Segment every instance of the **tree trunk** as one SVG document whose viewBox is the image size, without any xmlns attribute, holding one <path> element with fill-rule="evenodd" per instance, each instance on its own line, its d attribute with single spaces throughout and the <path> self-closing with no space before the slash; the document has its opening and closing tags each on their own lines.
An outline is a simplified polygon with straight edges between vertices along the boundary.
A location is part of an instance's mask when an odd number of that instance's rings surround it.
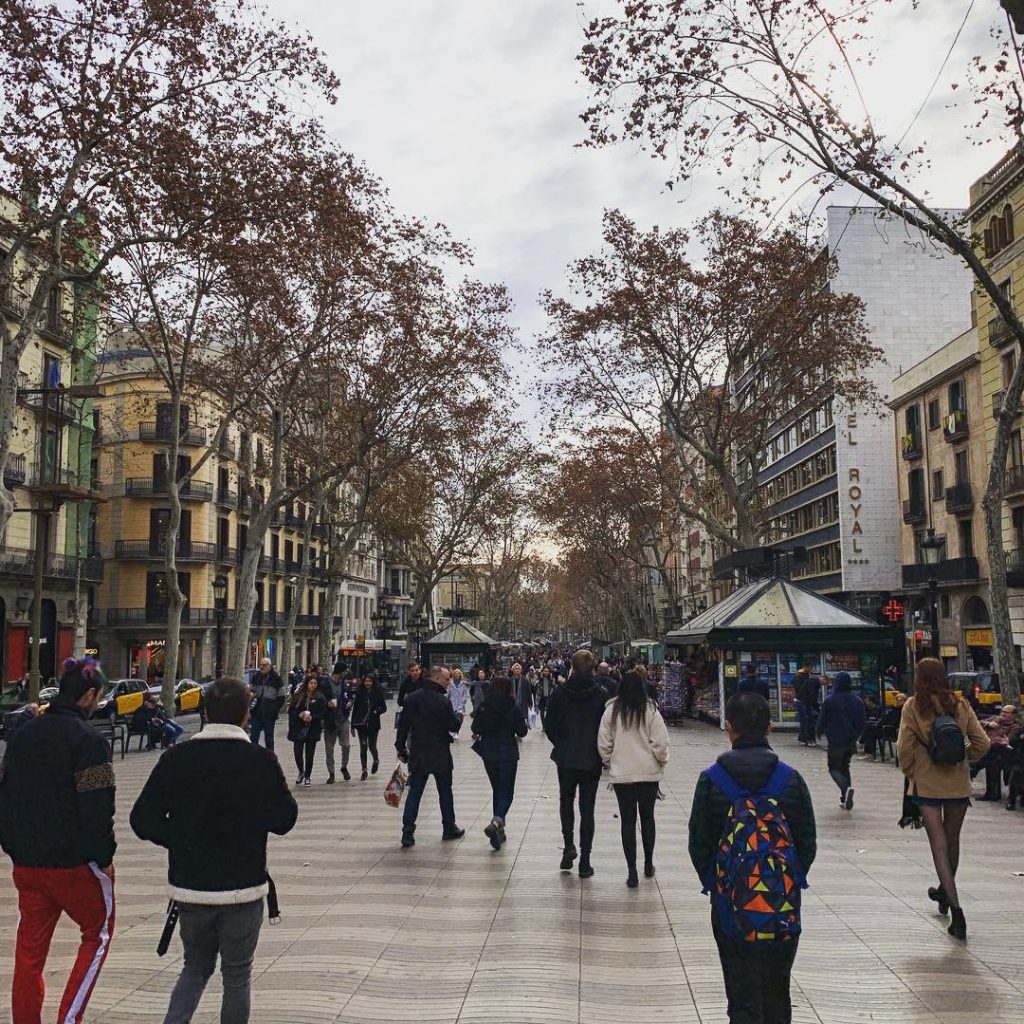
<svg viewBox="0 0 1024 1024">
<path fill-rule="evenodd" d="M 177 673 L 182 611 L 184 607 L 184 597 L 179 586 L 176 564 L 177 546 L 180 533 L 181 515 L 181 484 L 178 478 L 178 456 L 180 448 L 180 424 L 181 395 L 177 392 L 172 395 L 171 408 L 171 441 L 167 462 L 168 493 L 170 509 L 167 531 L 164 538 L 165 573 L 168 599 L 165 650 L 164 676 L 161 688 L 161 698 L 166 714 L 171 717 L 175 716 L 174 693 Z"/>
<path fill-rule="evenodd" d="M 242 561 L 238 577 L 238 587 L 234 620 L 230 631 L 225 664 L 225 675 L 241 678 L 243 674 L 253 614 L 256 607 L 256 579 L 264 541 L 270 518 L 269 506 L 263 506 L 252 523 L 242 555 Z"/>
<path fill-rule="evenodd" d="M 286 626 L 283 657 L 287 659 L 283 667 L 288 669 L 287 660 L 291 660 L 294 656 L 295 633 L 297 618 L 301 611 L 302 601 L 309 578 L 310 568 L 310 544 L 312 536 L 312 529 L 320 504 L 319 499 L 314 506 L 312 515 L 308 517 L 304 528 L 303 539 L 303 555 L 300 570 L 288 615 Z"/>
</svg>

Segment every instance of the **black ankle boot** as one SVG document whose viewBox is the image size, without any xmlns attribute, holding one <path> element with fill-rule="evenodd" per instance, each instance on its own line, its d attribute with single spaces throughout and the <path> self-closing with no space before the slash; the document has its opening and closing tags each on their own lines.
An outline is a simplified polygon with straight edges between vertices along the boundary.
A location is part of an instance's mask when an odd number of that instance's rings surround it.
<svg viewBox="0 0 1024 1024">
<path fill-rule="evenodd" d="M 966 941 L 967 933 L 965 918 L 962 908 L 956 907 L 952 909 L 952 918 L 951 923 L 948 929 L 948 934 L 954 938 L 962 941 Z"/>
<path fill-rule="evenodd" d="M 627 887 L 632 888 L 637 888 L 639 884 L 639 879 L 635 864 L 633 864 L 628 867 Z"/>
<path fill-rule="evenodd" d="M 573 842 L 570 840 L 564 845 L 562 858 L 560 864 L 560 870 L 569 872 L 572 868 L 577 856 L 577 851 Z"/>
<path fill-rule="evenodd" d="M 579 877 L 582 879 L 590 878 L 594 875 L 594 871 L 591 865 L 589 852 L 585 852 L 581 854 L 578 870 Z"/>
<path fill-rule="evenodd" d="M 948 899 L 945 893 L 943 886 L 940 886 L 928 889 L 927 893 L 929 898 L 938 904 L 938 910 L 940 914 L 945 915 L 948 913 L 949 909 Z"/>
</svg>

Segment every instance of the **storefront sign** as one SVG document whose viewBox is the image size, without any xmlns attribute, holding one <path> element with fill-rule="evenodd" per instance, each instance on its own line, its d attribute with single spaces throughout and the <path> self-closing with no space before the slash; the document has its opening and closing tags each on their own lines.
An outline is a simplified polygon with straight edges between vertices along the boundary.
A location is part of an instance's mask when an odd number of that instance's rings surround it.
<svg viewBox="0 0 1024 1024">
<path fill-rule="evenodd" d="M 940 645 L 940 657 L 953 659 L 959 657 L 959 648 L 955 645 L 947 645 Z"/>
<path fill-rule="evenodd" d="M 851 550 L 854 554 L 863 556 L 864 551 L 860 544 L 864 532 L 860 521 L 863 493 L 861 487 L 860 469 L 856 467 L 849 467 L 848 472 L 848 495 L 852 518 L 851 530 L 852 544 Z M 857 417 L 855 413 L 849 413 L 847 417 L 847 440 L 850 447 L 855 447 L 858 443 L 854 436 L 854 432 L 857 428 Z M 859 564 L 867 564 L 869 560 L 863 557 L 850 560 Z"/>
<path fill-rule="evenodd" d="M 990 628 L 982 629 L 967 629 L 964 633 L 966 646 L 971 647 L 991 647 L 993 644 L 993 634 Z"/>
<path fill-rule="evenodd" d="M 723 674 L 727 677 L 734 677 L 738 676 L 738 666 L 735 664 L 725 664 L 723 668 Z"/>
</svg>

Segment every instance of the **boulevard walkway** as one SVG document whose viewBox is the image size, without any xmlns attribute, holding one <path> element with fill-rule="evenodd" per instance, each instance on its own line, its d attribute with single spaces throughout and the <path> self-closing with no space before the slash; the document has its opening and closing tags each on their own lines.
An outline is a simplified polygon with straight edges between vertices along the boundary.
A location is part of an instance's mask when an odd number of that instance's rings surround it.
<svg viewBox="0 0 1024 1024">
<path fill-rule="evenodd" d="M 480 831 L 489 819 L 488 789 L 482 768 L 465 739 L 456 746 L 456 808 L 467 837 L 458 844 L 442 843 L 434 789 L 427 791 L 415 849 L 399 849 L 398 814 L 384 804 L 381 791 L 394 760 L 386 754 L 379 777 L 326 787 L 321 760 L 315 786 L 297 793 L 301 808 L 297 830 L 271 845 L 272 872 L 279 886 L 284 921 L 263 931 L 256 968 L 253 1021 L 263 1024 L 352 1024 L 415 1021 L 469 1024 L 667 1022 L 717 1024 L 726 1020 L 722 982 L 709 928 L 707 906 L 686 857 L 686 817 L 697 773 L 716 756 L 725 741 L 716 730 L 692 724 L 672 731 L 672 761 L 658 820 L 657 880 L 626 890 L 613 795 L 601 788 L 594 879 L 558 873 L 557 781 L 543 736 L 534 732 L 526 742 L 506 849 L 494 854 Z M 776 744 L 807 776 L 817 807 L 820 851 L 806 899 L 805 930 L 794 978 L 795 1022 L 837 1024 L 874 1020 L 902 1024 L 1020 1024 L 1024 1012 L 1024 815 L 981 803 L 968 816 L 961 884 L 971 939 L 966 948 L 952 942 L 924 893 L 932 878 L 925 835 L 897 829 L 902 778 L 892 766 L 855 762 L 856 807 L 851 816 L 841 811 L 821 754 L 784 737 Z M 134 840 L 126 825 L 128 811 L 156 755 L 132 752 L 118 764 L 117 933 L 87 1019 L 105 1024 L 159 1024 L 180 965 L 178 940 L 163 961 L 154 955 L 165 905 L 163 852 Z M 17 912 L 5 859 L 0 890 L 0 983 L 4 991 L 0 1020 L 5 1020 Z M 48 969 L 50 1021 L 77 942 L 66 920 L 56 935 Z M 196 1020 L 208 1024 L 218 1019 L 219 985 L 214 979 Z M 385 731 L 380 749 L 391 750 L 392 735 Z"/>
</svg>

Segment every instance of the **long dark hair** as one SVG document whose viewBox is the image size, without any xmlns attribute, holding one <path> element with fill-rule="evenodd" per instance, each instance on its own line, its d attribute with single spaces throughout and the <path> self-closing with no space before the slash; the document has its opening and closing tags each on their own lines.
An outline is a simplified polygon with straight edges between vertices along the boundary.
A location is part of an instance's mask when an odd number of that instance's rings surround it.
<svg viewBox="0 0 1024 1024">
<path fill-rule="evenodd" d="M 291 707 L 308 706 L 311 702 L 313 697 L 309 689 L 310 682 L 315 682 L 317 685 L 317 693 L 320 690 L 319 677 L 311 673 L 306 676 L 302 682 L 296 689 L 292 697 L 291 703 Z"/>
<path fill-rule="evenodd" d="M 631 671 L 626 673 L 620 685 L 617 698 L 613 712 L 613 721 L 621 721 L 626 728 L 638 728 L 644 719 L 649 701 L 643 676 L 637 672 Z"/>
<path fill-rule="evenodd" d="M 958 700 L 950 687 L 947 672 L 942 662 L 933 657 L 920 659 L 917 666 L 914 682 L 914 692 L 918 705 L 933 717 L 941 714 L 955 715 Z"/>
<path fill-rule="evenodd" d="M 498 675 L 493 678 L 490 685 L 491 692 L 507 696 L 512 696 L 512 683 L 510 678 L 504 675 Z"/>
</svg>

